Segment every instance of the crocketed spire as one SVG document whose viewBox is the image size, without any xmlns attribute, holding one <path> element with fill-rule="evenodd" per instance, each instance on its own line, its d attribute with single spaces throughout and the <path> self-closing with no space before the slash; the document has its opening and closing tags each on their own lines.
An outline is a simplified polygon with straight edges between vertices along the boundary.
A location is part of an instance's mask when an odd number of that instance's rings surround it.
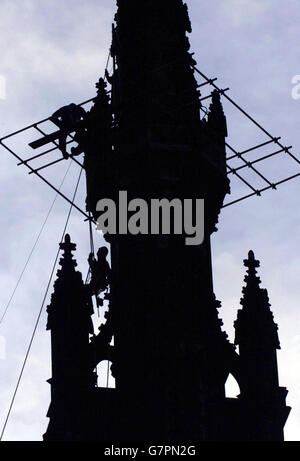
<svg viewBox="0 0 300 461">
<path fill-rule="evenodd" d="M 82 315 L 88 323 L 91 314 L 93 313 L 91 308 L 82 309 L 81 306 L 87 306 L 87 298 L 81 273 L 75 270 L 77 263 L 73 256 L 72 252 L 76 250 L 76 244 L 72 243 L 69 234 L 66 234 L 64 241 L 58 245 L 63 252 L 63 253 L 59 263 L 61 267 L 57 272 L 57 279 L 54 284 L 54 292 L 51 298 L 51 302 L 47 309 L 48 315 L 48 320 L 47 329 L 51 329 L 53 324 L 61 323 L 63 317 L 70 315 L 67 313 L 72 311 L 72 316 Z"/>
<path fill-rule="evenodd" d="M 244 264 L 247 269 L 247 274 L 244 279 L 246 286 L 242 289 L 243 295 L 241 302 L 243 308 L 238 311 L 238 316 L 236 322 L 234 323 L 236 332 L 235 343 L 249 348 L 255 349 L 259 348 L 263 349 L 270 348 L 280 349 L 277 329 L 277 325 L 274 321 L 270 306 L 267 290 L 260 287 L 261 280 L 257 275 L 257 269 L 260 265 L 259 261 L 255 259 L 254 253 L 251 249 L 248 254 L 248 259 L 244 259 Z"/>
</svg>

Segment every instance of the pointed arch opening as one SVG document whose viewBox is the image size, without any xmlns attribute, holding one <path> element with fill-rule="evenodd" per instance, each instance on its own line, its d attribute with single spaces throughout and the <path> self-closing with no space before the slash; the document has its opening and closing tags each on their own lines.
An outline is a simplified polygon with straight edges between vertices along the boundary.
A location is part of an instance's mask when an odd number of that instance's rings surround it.
<svg viewBox="0 0 300 461">
<path fill-rule="evenodd" d="M 228 398 L 237 398 L 237 397 L 240 393 L 240 388 L 238 383 L 231 373 L 229 374 L 225 384 L 225 397 Z"/>
<path fill-rule="evenodd" d="M 115 380 L 111 372 L 111 367 L 112 363 L 110 361 L 104 360 L 99 363 L 97 367 L 98 381 L 98 387 L 103 388 L 115 388 Z"/>
</svg>

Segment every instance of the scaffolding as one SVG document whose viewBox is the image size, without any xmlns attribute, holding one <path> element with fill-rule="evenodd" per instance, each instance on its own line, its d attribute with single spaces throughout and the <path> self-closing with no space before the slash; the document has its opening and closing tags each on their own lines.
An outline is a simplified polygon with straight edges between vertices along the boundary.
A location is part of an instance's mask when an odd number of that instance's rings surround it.
<svg viewBox="0 0 300 461">
<path fill-rule="evenodd" d="M 275 137 L 269 132 L 228 95 L 229 88 L 222 89 L 216 84 L 217 78 L 209 78 L 196 67 L 192 68 L 199 79 L 197 88 L 201 88 L 201 97 L 197 101 L 193 100 L 190 104 L 200 104 L 200 112 L 206 116 L 208 112 L 202 102 L 211 99 L 215 90 L 222 96 L 222 101 L 227 102 L 250 124 L 257 129 L 258 134 L 254 135 L 260 140 L 256 144 L 240 149 L 233 147 L 232 143 L 226 142 L 226 155 L 227 175 L 236 178 L 235 184 L 232 184 L 230 198 L 227 198 L 223 206 L 225 208 L 254 196 L 261 196 L 266 190 L 276 190 L 278 186 L 300 176 L 299 158 L 291 152 L 292 146 L 286 146 L 280 141 L 281 137 Z M 46 169 L 65 160 L 61 155 L 57 141 L 60 132 L 52 122 L 50 117 L 46 118 L 0 138 L 0 145 L 18 160 L 18 166 L 24 166 L 29 170 L 29 174 L 34 174 L 45 183 L 82 214 L 86 220 L 92 220 L 91 216 L 54 186 L 41 172 Z M 38 133 L 40 138 L 29 143 L 30 148 L 38 152 L 33 156 L 23 158 L 9 144 L 10 140 L 25 134 L 31 138 Z M 289 174 L 279 177 L 266 161 L 272 159 L 273 164 L 275 158 L 282 158 L 283 154 L 286 163 L 288 159 L 293 162 L 289 164 Z M 66 145 L 75 144 L 74 132 L 68 134 Z M 96 98 L 91 98 L 78 105 L 87 107 L 93 104 Z M 72 156 L 68 156 L 82 168 L 85 166 Z M 38 160 L 46 160 L 46 163 L 37 166 L 33 164 Z M 40 150 L 47 144 L 53 145 L 46 150 Z M 58 153 L 59 157 L 51 159 L 53 153 Z M 173 62 L 165 66 L 175 65 Z M 137 94 L 133 100 L 141 96 Z M 53 125 L 56 129 L 53 133 Z M 268 177 L 272 172 L 272 178 Z M 283 167 L 278 169 L 282 171 Z"/>
</svg>

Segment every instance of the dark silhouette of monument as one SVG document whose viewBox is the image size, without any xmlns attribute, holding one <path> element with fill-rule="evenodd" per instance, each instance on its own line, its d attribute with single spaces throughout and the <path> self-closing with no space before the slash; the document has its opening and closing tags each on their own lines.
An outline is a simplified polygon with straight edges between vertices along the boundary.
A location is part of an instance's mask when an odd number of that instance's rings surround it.
<svg viewBox="0 0 300 461">
<path fill-rule="evenodd" d="M 182 235 L 106 235 L 111 248 L 111 270 L 99 278 L 106 281 L 100 292 L 110 302 L 105 324 L 94 334 L 91 318 L 93 307 L 91 297 L 98 289 L 84 283 L 72 255 L 75 248 L 68 235 L 60 246 L 64 250 L 48 313 L 48 328 L 51 332 L 52 350 L 51 402 L 48 414 L 50 421 L 44 440 L 158 440 L 162 441 L 183 440 L 283 440 L 283 430 L 289 411 L 285 403 L 286 389 L 279 386 L 276 353 L 279 342 L 266 290 L 260 288 L 256 270 L 259 264 L 251 250 L 244 263 L 247 268 L 241 308 L 235 323 L 237 347 L 230 343 L 217 313 L 221 303 L 216 300 L 213 289 L 210 238 L 216 227 L 224 198 L 230 191 L 226 170 L 225 142 L 227 128 L 218 90 L 213 92 L 207 119 L 200 119 L 200 94 L 193 70 L 194 62 L 186 33 L 192 31 L 187 9 L 181 0 L 119 0 L 111 50 L 114 61 L 113 75 L 107 76 L 112 87 L 109 93 L 103 79 L 99 80 L 93 107 L 85 117 L 86 129 L 81 131 L 79 150 L 84 150 L 87 187 L 87 210 L 96 221 L 99 215 L 95 206 L 102 197 L 118 201 L 119 191 L 128 191 L 128 199 L 201 198 L 205 199 L 205 240 L 200 246 L 187 246 Z M 95 366 L 106 359 L 112 362 L 112 373 L 116 381 L 116 389 L 96 388 Z M 240 395 L 235 399 L 225 397 L 225 383 L 231 373 L 240 386 Z"/>
</svg>

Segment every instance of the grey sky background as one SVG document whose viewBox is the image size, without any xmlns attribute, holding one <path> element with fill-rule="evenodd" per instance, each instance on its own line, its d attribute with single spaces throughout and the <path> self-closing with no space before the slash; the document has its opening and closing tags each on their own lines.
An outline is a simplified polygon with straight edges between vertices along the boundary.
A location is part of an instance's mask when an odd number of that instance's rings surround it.
<svg viewBox="0 0 300 461">
<path fill-rule="evenodd" d="M 0 99 L 0 136 L 46 117 L 65 104 L 72 102 L 78 103 L 95 95 L 94 84 L 103 73 L 111 38 L 111 27 L 116 2 L 107 0 L 2 0 L 0 6 L 1 27 L 0 32 L 1 57 L 0 74 L 6 81 L 6 99 Z M 188 0 L 193 29 L 191 43 L 199 68 L 210 77 L 217 77 L 220 87 L 230 87 L 230 96 L 236 100 L 275 136 L 282 136 L 283 145 L 293 145 L 294 153 L 299 154 L 299 124 L 300 100 L 292 99 L 292 76 L 299 74 L 299 24 L 300 8 L 298 0 Z M 245 271 L 242 262 L 251 248 L 261 262 L 260 275 L 263 287 L 268 289 L 275 320 L 278 324 L 282 350 L 278 352 L 280 384 L 290 390 L 286 401 L 293 407 L 285 429 L 286 440 L 300 440 L 300 423 L 299 354 L 300 350 L 299 277 L 299 181 L 295 180 L 279 187 L 277 191 L 268 191 L 259 198 L 255 197 L 223 210 L 219 222 L 219 231 L 212 238 L 215 294 L 222 302 L 220 313 L 231 341 L 234 337 L 233 325 L 239 304 Z M 30 251 L 55 194 L 23 167 L 16 167 L 17 161 L 0 147 L 0 217 L 1 235 L 0 282 L 0 314 L 4 309 Z M 46 287 L 69 206 L 59 198 L 0 330 L 0 426 L 4 421 Z M 50 335 L 45 330 L 46 316 L 44 311 L 5 435 L 4 440 L 40 440 L 48 422 L 46 414 L 50 400 L 50 387 L 45 381 L 50 378 Z M 261 136 L 228 105 L 224 103 L 231 144 L 241 150 L 257 143 Z M 76 254 L 79 267 L 85 278 L 89 248 L 88 227 L 78 212 L 74 210 L 68 230 L 78 246 Z M 271 179 L 280 178 L 297 170 L 283 155 L 279 161 L 269 161 L 263 170 Z M 33 155 L 26 143 L 37 138 L 33 133 L 9 143 L 24 157 Z M 44 173 L 54 184 L 59 185 L 68 165 L 62 162 Z M 71 196 L 79 173 L 78 166 L 73 165 L 62 189 Z M 84 206 L 84 177 L 78 195 L 78 203 Z M 239 184 L 232 182 L 232 194 L 242 191 Z M 55 154 L 49 154 L 49 160 L 55 159 Z M 103 244 L 98 237 L 97 244 Z"/>
</svg>

